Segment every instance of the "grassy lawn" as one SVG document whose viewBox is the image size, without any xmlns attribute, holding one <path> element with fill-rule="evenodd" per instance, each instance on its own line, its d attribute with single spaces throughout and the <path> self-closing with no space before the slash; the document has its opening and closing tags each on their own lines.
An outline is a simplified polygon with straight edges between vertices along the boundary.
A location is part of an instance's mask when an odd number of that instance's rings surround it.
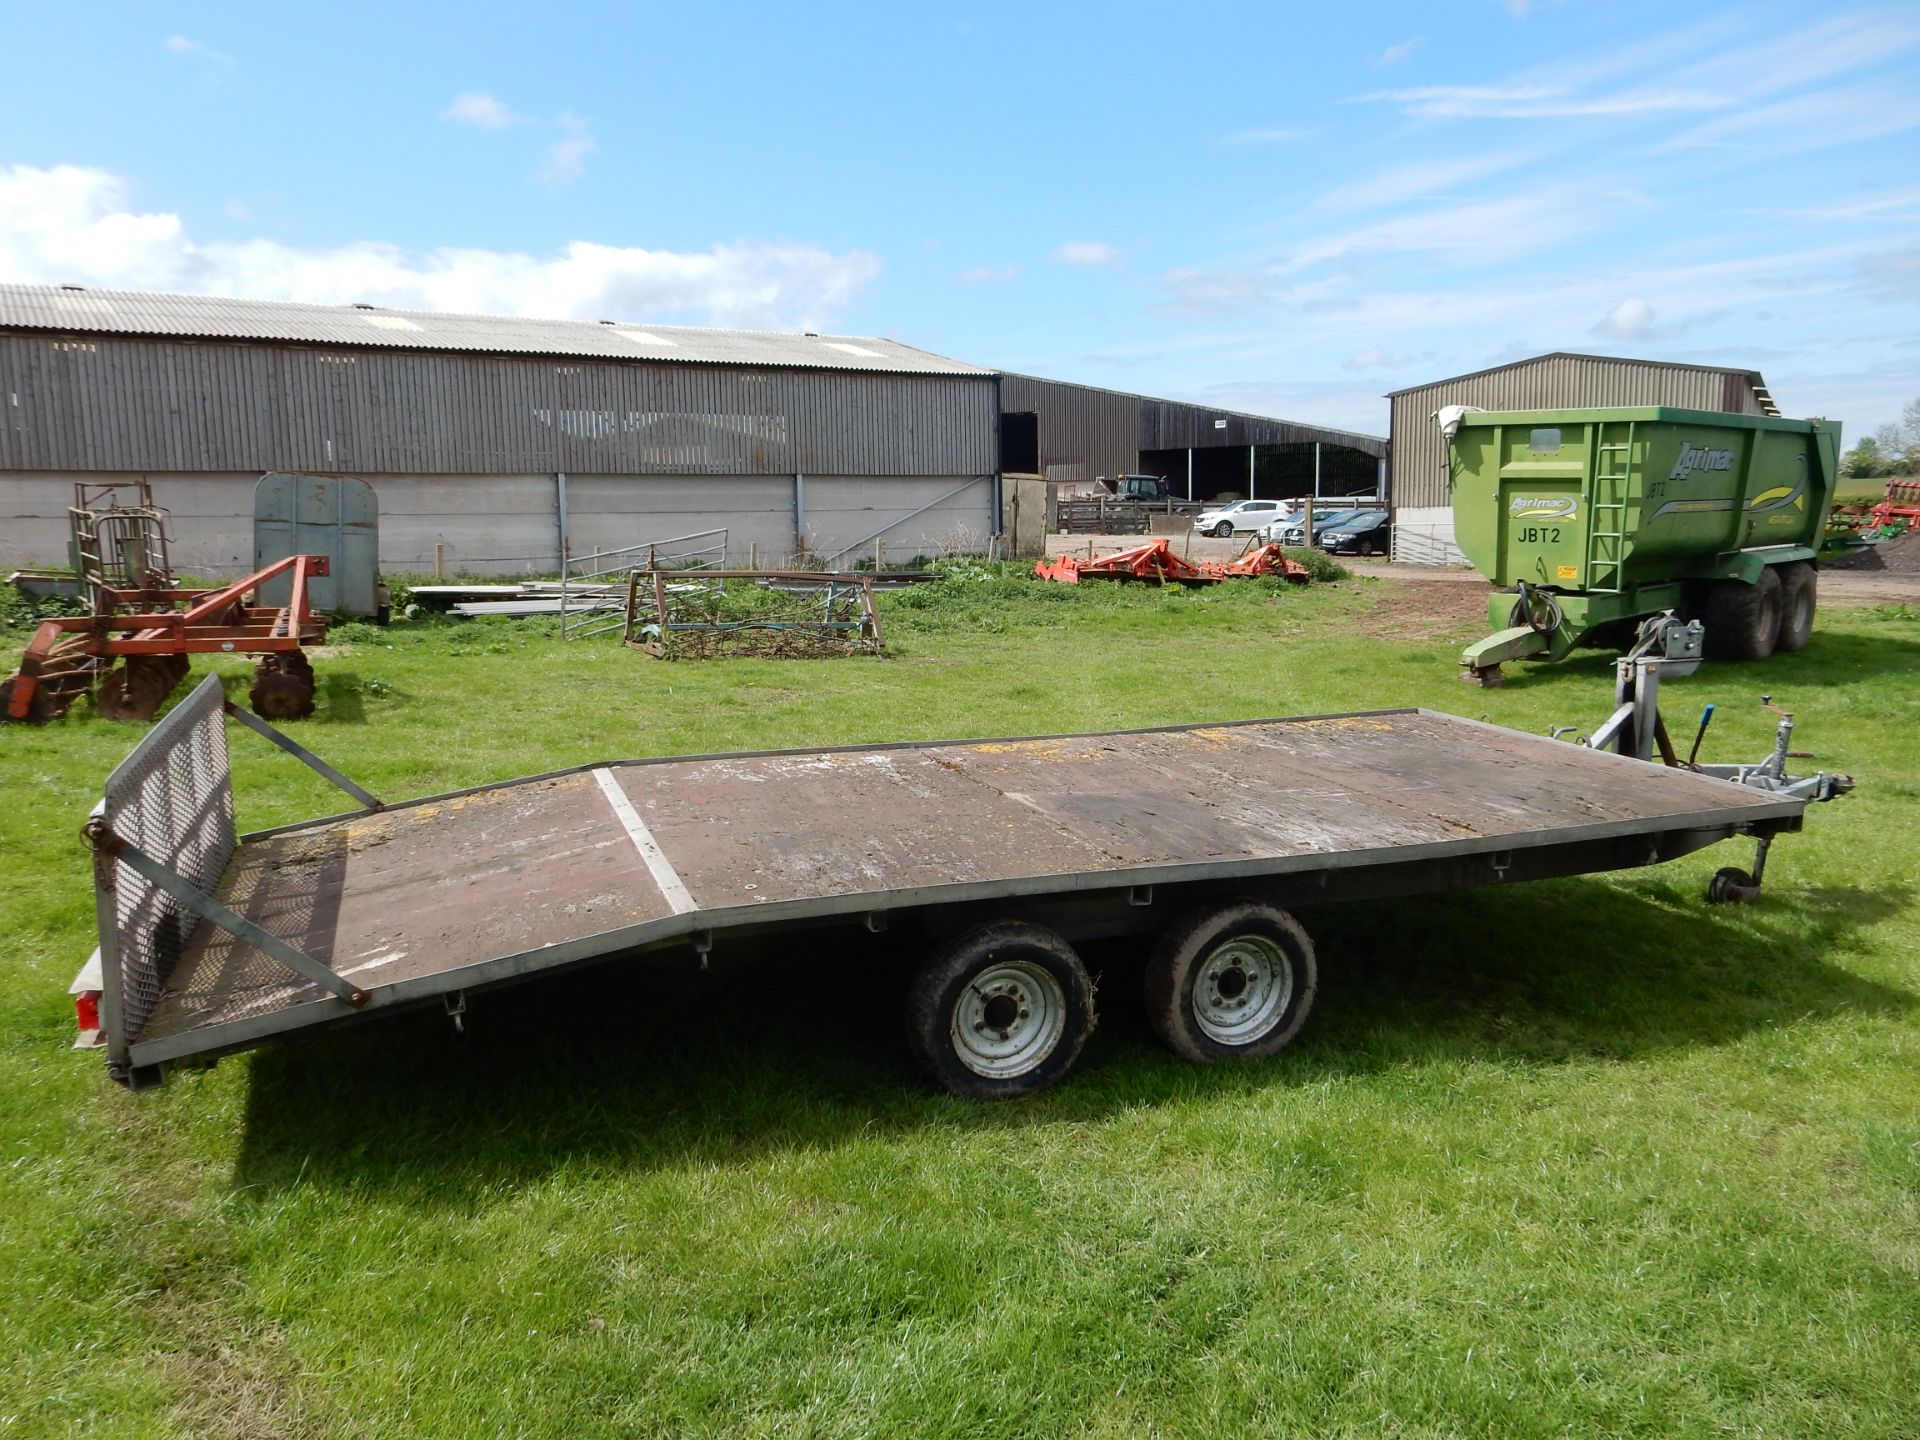
<svg viewBox="0 0 1920 1440">
<path fill-rule="evenodd" d="M 1321 997 L 1300 1041 L 1272 1063 L 1192 1068 L 1151 1046 L 1137 995 L 1138 955 L 1103 950 L 1102 1027 L 1067 1083 L 1028 1102 L 968 1105 L 922 1086 L 896 1037 L 908 956 L 870 939 L 607 969 L 472 1000 L 464 1036 L 433 1012 L 228 1061 L 132 1097 L 73 1052 L 66 984 L 94 942 L 81 820 L 135 733 L 77 710 L 53 728 L 0 728 L 0 1335 L 0 1436 L 1199 1435 L 1920 1435 L 1920 612 L 1826 613 L 1804 652 L 1668 683 L 1676 730 L 1718 701 L 1708 758 L 1760 758 L 1772 738 L 1760 690 L 1795 708 L 1818 766 L 1856 773 L 1861 788 L 1779 842 L 1757 906 L 1709 910 L 1699 899 L 1712 869 L 1750 858 L 1730 844 L 1652 871 L 1301 914 L 1320 945 Z M 1588 653 L 1483 693 L 1451 678 L 1465 627 L 1392 581 L 1351 581 L 1288 593 L 1255 583 L 1198 596 L 984 582 L 888 599 L 888 659 L 658 663 L 598 641 L 559 645 L 540 621 L 347 627 L 299 738 L 378 792 L 400 798 L 608 756 L 1103 728 L 1420 703 L 1529 730 L 1599 721 L 1610 701 L 1610 657 Z M 322 781 L 241 731 L 231 737 L 243 829 L 341 809 Z"/>
<path fill-rule="evenodd" d="M 1876 502 L 1884 498 L 1890 478 L 1912 478 L 1904 477 L 1870 478 L 1844 477 L 1837 482 L 1833 499 L 1834 504 L 1865 503 Z"/>
</svg>

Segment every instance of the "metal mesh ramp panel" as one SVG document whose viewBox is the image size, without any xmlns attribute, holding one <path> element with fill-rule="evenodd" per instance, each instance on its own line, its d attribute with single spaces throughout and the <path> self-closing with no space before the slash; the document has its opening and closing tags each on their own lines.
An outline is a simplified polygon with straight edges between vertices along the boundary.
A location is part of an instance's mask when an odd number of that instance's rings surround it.
<svg viewBox="0 0 1920 1440">
<path fill-rule="evenodd" d="M 109 778 L 105 787 L 103 819 L 113 831 L 203 892 L 213 892 L 237 846 L 224 717 L 224 695 L 217 678 L 209 675 L 187 698 L 161 719 Z M 113 862 L 113 887 L 101 894 L 99 910 L 104 1016 L 110 1066 L 125 1067 L 129 1049 L 150 1016 L 199 918 L 126 864 Z"/>
</svg>

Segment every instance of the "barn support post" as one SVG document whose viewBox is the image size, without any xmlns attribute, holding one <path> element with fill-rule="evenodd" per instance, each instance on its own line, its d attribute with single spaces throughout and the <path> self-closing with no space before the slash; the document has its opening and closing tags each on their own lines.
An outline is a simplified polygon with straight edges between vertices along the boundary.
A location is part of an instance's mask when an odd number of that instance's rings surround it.
<svg viewBox="0 0 1920 1440">
<path fill-rule="evenodd" d="M 796 472 L 793 477 L 793 508 L 795 543 L 794 550 L 796 558 L 805 554 L 807 549 L 804 475 Z"/>
<path fill-rule="evenodd" d="M 558 568 L 563 579 L 568 571 L 570 559 L 570 545 L 567 476 L 564 472 L 555 472 L 557 541 L 559 559 Z"/>
<path fill-rule="evenodd" d="M 1312 499 L 1306 509 L 1303 530 L 1304 543 L 1309 547 L 1313 546 L 1315 540 L 1314 531 L 1314 513 L 1318 505 L 1321 493 L 1321 475 L 1322 443 L 1317 441 L 1314 444 L 1314 457 Z"/>
<path fill-rule="evenodd" d="M 1186 484 L 1187 498 L 1190 502 L 1193 498 L 1193 449 L 1189 446 L 1187 450 L 1186 477 Z"/>
<path fill-rule="evenodd" d="M 1256 447 L 1249 444 L 1248 455 L 1248 499 L 1257 498 L 1256 485 L 1256 465 L 1255 461 Z"/>
</svg>

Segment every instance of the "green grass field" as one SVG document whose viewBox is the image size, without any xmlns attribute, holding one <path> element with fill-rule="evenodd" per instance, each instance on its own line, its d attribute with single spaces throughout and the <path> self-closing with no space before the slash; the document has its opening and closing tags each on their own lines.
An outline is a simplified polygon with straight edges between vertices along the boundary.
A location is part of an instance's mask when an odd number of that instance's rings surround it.
<svg viewBox="0 0 1920 1440">
<path fill-rule="evenodd" d="M 979 1106 L 931 1092 L 910 1072 L 897 1030 L 909 954 L 837 940 L 600 970 L 472 1001 L 464 1036 L 432 1012 L 236 1059 L 135 1097 L 108 1083 L 97 1055 L 73 1054 L 66 985 L 93 942 L 88 866 L 77 828 L 134 732 L 77 711 L 56 727 L 0 729 L 0 1335 L 0 1436 L 1150 1436 L 1920 1436 L 1920 612 L 1825 613 L 1806 651 L 1668 683 L 1677 730 L 1718 701 L 1708 758 L 1759 758 L 1771 741 L 1760 690 L 1795 708 L 1818 766 L 1855 772 L 1861 787 L 1776 845 L 1759 905 L 1711 910 L 1699 898 L 1713 868 L 1750 858 L 1732 844 L 1644 872 L 1301 914 L 1320 945 L 1321 997 L 1300 1041 L 1272 1063 L 1196 1069 L 1152 1046 L 1137 997 L 1138 955 L 1103 950 L 1102 1023 L 1075 1076 L 1034 1100 Z M 1482 693 L 1452 679 L 1464 627 L 1397 582 L 1354 580 L 1292 593 L 1253 583 L 1197 596 L 977 581 L 888 600 L 888 659 L 658 663 L 606 643 L 556 644 L 539 621 L 344 627 L 302 740 L 384 795 L 409 796 L 610 756 L 959 735 L 997 736 L 1420 703 L 1529 730 L 1599 721 L 1610 701 L 1610 658 L 1591 652 Z M 243 829 L 340 809 L 322 781 L 239 730 L 231 738 Z"/>
<path fill-rule="evenodd" d="M 1864 478 L 1846 477 L 1838 481 L 1833 498 L 1835 504 L 1855 504 L 1876 502 L 1886 496 L 1887 478 Z"/>
</svg>

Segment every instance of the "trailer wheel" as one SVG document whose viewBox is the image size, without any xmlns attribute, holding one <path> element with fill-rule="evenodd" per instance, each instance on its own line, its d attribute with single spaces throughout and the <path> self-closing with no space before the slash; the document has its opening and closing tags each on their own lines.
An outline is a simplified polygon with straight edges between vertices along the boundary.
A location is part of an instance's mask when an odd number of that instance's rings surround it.
<svg viewBox="0 0 1920 1440">
<path fill-rule="evenodd" d="M 1794 562 L 1778 567 L 1781 589 L 1781 609 L 1777 646 L 1779 651 L 1794 652 L 1804 647 L 1811 635 L 1817 600 L 1817 573 L 1812 565 L 1803 562 Z"/>
<path fill-rule="evenodd" d="M 1766 567 L 1755 584 L 1730 579 L 1714 582 L 1708 587 L 1704 609 L 1706 649 L 1713 658 L 1736 660 L 1763 660 L 1774 651 L 1781 627 L 1781 578 L 1774 567 Z"/>
<path fill-rule="evenodd" d="M 1008 1098 L 1037 1092 L 1059 1081 L 1074 1064 L 1095 1024 L 1092 980 L 1079 957 L 1062 937 L 1038 925 L 1004 920 L 979 927 L 959 936 L 924 963 L 909 989 L 906 1014 L 908 1044 L 921 1069 L 950 1093 L 976 1099 Z"/>
<path fill-rule="evenodd" d="M 1275 1054 L 1294 1039 L 1309 1013 L 1318 984 L 1313 941 L 1290 913 L 1263 902 L 1245 899 L 1195 913 L 1164 934 L 1148 965 L 1144 981 L 1148 1018 L 1161 1040 L 1176 1053 L 1197 1063 L 1233 1058 L 1261 1058 Z"/>
<path fill-rule="evenodd" d="M 1711 879 L 1706 894 L 1706 903 L 1714 905 L 1750 902 L 1759 895 L 1758 885 L 1751 873 L 1736 867 L 1721 867 Z"/>
</svg>

